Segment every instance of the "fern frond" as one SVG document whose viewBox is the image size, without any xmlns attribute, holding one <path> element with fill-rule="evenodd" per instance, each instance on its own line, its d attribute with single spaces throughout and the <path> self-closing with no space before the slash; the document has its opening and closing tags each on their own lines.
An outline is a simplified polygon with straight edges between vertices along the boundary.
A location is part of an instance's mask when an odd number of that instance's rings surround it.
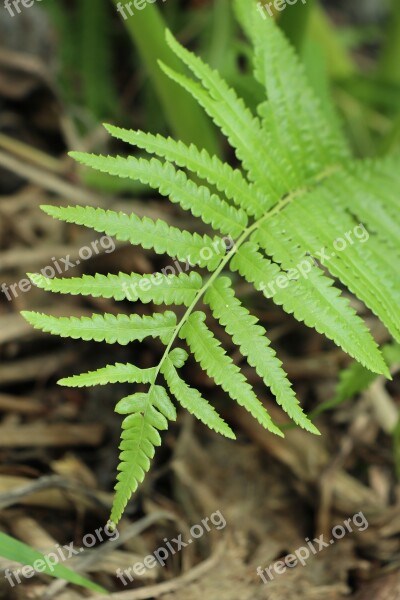
<svg viewBox="0 0 400 600">
<path fill-rule="evenodd" d="M 172 363 L 174 367 L 179 368 L 183 367 L 188 358 L 188 353 L 182 348 L 177 347 L 170 352 L 168 353 L 168 357 L 167 357 Z"/>
<path fill-rule="evenodd" d="M 215 410 L 211 404 L 202 397 L 199 391 L 188 386 L 180 377 L 171 359 L 167 357 L 162 366 L 162 371 L 169 388 L 181 405 L 192 414 L 207 426 L 217 432 L 231 439 L 236 439 L 235 435 L 231 429 Z"/>
<path fill-rule="evenodd" d="M 189 275 L 185 273 L 165 275 L 161 273 L 140 275 L 133 273 L 129 274 L 121 273 L 117 275 L 111 274 L 106 275 L 100 274 L 93 276 L 84 275 L 80 278 L 59 278 L 51 279 L 39 274 L 27 274 L 33 284 L 42 289 L 57 293 L 98 297 L 105 298 L 112 298 L 118 301 L 126 299 L 133 302 L 139 300 L 144 303 L 148 303 L 172 305 L 172 304 L 190 306 L 196 295 L 203 285 L 202 277 L 197 273 L 192 271 Z"/>
<path fill-rule="evenodd" d="M 198 310 L 201 301 L 209 305 L 214 316 L 293 421 L 311 432 L 319 433 L 302 409 L 261 324 L 235 296 L 229 273 L 236 272 L 289 314 L 330 339 L 369 370 L 390 377 L 387 365 L 366 325 L 339 290 L 342 284 L 371 309 L 396 339 L 400 339 L 400 321 L 397 309 L 400 301 L 400 287 L 394 271 L 400 257 L 398 243 L 400 224 L 398 205 L 400 174 L 397 158 L 360 162 L 349 160 L 349 149 L 334 118 L 327 117 L 315 96 L 297 58 L 272 19 L 254 21 L 244 0 L 236 0 L 247 32 L 255 47 L 255 72 L 267 95 L 255 116 L 231 87 L 214 71 L 167 34 L 169 45 L 194 76 L 186 77 L 163 65 L 163 70 L 195 98 L 226 136 L 242 165 L 235 169 L 199 148 L 156 135 L 107 127 L 111 134 L 159 158 L 116 158 L 73 153 L 76 160 L 105 172 L 137 179 L 148 184 L 229 239 L 229 248 L 225 237 L 193 233 L 170 226 L 167 222 L 88 207 L 43 207 L 46 213 L 68 223 L 74 223 L 173 258 L 176 268 L 167 267 L 157 274 L 120 273 L 51 280 L 35 273 L 30 277 L 38 287 L 55 292 L 187 307 L 179 317 L 169 311 L 148 316 L 105 314 L 79 318 L 56 317 L 30 312 L 22 313 L 34 327 L 66 337 L 124 344 L 149 337 L 159 338 L 166 347 L 158 365 L 147 369 L 119 363 L 60 381 L 66 386 L 77 387 L 119 382 L 149 384 L 149 391 L 130 394 L 118 403 L 116 411 L 125 415 L 121 446 L 121 459 L 112 518 L 117 523 L 130 497 L 150 467 L 155 447 L 161 443 L 160 433 L 177 414 L 169 394 L 207 426 L 232 439 L 234 432 L 200 393 L 185 382 L 178 372 L 189 356 L 185 350 L 174 347 L 179 338 L 185 341 L 200 366 L 230 397 L 254 416 L 265 428 L 278 435 L 283 435 L 240 370 L 205 323 L 206 315 Z M 196 265 L 209 271 L 208 277 L 183 273 L 175 258 L 191 266 Z M 349 236 L 358 225 L 368 233 L 368 243 L 351 243 Z M 160 375 L 165 379 L 166 388 L 156 384 Z M 337 240 L 349 241 L 341 251 Z"/>
<path fill-rule="evenodd" d="M 280 361 L 271 347 L 264 328 L 258 324 L 257 318 L 251 315 L 236 298 L 229 279 L 221 276 L 208 290 L 204 299 L 210 306 L 215 317 L 232 337 L 234 343 L 239 347 L 241 352 L 263 380 L 266 386 L 270 387 L 278 403 L 288 414 L 295 423 L 314 434 L 319 434 L 318 430 L 307 417 L 300 406 L 295 394 Z"/>
<path fill-rule="evenodd" d="M 206 326 L 204 313 L 197 311 L 190 315 L 180 331 L 180 337 L 186 341 L 197 361 L 206 372 L 231 398 L 235 400 L 248 411 L 266 428 L 278 435 L 283 436 L 282 432 L 272 421 L 270 416 L 265 408 L 255 395 L 251 387 L 240 370 L 225 352 L 220 343 Z"/>
<path fill-rule="evenodd" d="M 34 327 L 48 333 L 56 335 L 89 341 L 105 342 L 111 344 L 116 343 L 124 345 L 136 340 L 141 341 L 147 337 L 160 338 L 164 343 L 168 342 L 176 326 L 176 316 L 174 312 L 156 313 L 152 316 L 145 316 L 118 314 L 120 315 L 107 314 L 101 315 L 95 314 L 91 317 L 57 317 L 35 312 L 24 311 L 20 314 Z"/>
<path fill-rule="evenodd" d="M 200 150 L 192 144 L 188 146 L 180 141 L 176 141 L 169 137 L 164 137 L 159 134 L 155 135 L 141 131 L 128 130 L 109 125 L 104 125 L 108 132 L 116 138 L 145 150 L 150 154 L 154 154 L 187 169 L 217 188 L 221 192 L 249 215 L 258 218 L 265 214 L 265 204 L 266 200 L 261 189 L 254 184 L 247 182 L 239 170 L 232 167 L 215 156 L 210 156 L 205 149 Z"/>
<path fill-rule="evenodd" d="M 151 390 L 152 396 L 152 400 L 153 404 L 163 416 L 169 420 L 175 421 L 177 418 L 177 414 L 176 409 L 169 396 L 166 390 L 163 386 L 159 386 L 153 385 L 153 389 Z"/>
<path fill-rule="evenodd" d="M 163 386 L 153 385 L 149 393 L 137 393 L 126 397 L 120 400 L 115 407 L 115 411 L 120 414 L 124 415 L 136 412 L 145 411 L 148 403 L 149 395 L 152 395 L 153 403 L 147 409 L 150 415 L 149 420 L 157 429 L 167 429 L 168 425 L 167 420 L 176 420 L 177 416 L 176 410 L 167 393 Z"/>
<path fill-rule="evenodd" d="M 57 384 L 68 387 L 89 387 L 99 385 L 105 385 L 111 383 L 154 383 L 156 375 L 156 368 L 141 369 L 131 364 L 125 364 L 117 363 L 114 365 L 108 365 L 95 371 L 93 371 L 74 376 L 61 379 Z"/>
<path fill-rule="evenodd" d="M 207 235 L 201 236 L 196 233 L 192 234 L 171 226 L 161 220 L 154 221 L 146 217 L 140 218 L 134 214 L 119 213 L 109 210 L 105 210 L 98 208 L 78 206 L 58 207 L 49 205 L 40 207 L 48 214 L 62 221 L 86 226 L 122 241 L 128 241 L 135 245 L 139 245 L 146 249 L 152 249 L 158 254 L 166 254 L 170 257 L 189 262 L 213 271 L 218 265 L 221 259 L 225 255 L 226 247 L 224 240 L 216 235 L 213 239 Z"/>
<path fill-rule="evenodd" d="M 70 156 L 80 163 L 106 173 L 124 178 L 131 178 L 136 179 L 157 189 L 164 196 L 169 196 L 171 202 L 177 203 L 185 210 L 190 210 L 194 216 L 201 218 L 206 224 L 210 224 L 215 230 L 233 237 L 239 236 L 247 225 L 247 216 L 243 210 L 235 208 L 219 198 L 216 194 L 212 194 L 207 187 L 199 186 L 187 178 L 182 170 L 177 171 L 172 164 L 168 162 L 162 163 L 154 157 L 150 160 L 131 157 L 127 158 L 95 155 L 76 152 L 71 152 Z"/>
</svg>

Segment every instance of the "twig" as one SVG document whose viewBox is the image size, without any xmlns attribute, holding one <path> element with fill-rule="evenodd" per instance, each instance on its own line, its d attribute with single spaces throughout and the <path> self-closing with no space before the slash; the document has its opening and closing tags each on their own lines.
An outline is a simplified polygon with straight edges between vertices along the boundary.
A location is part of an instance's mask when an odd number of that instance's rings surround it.
<svg viewBox="0 0 400 600">
<path fill-rule="evenodd" d="M 22 177 L 44 188 L 61 196 L 68 198 L 70 202 L 78 203 L 82 202 L 88 205 L 99 206 L 103 206 L 105 203 L 103 198 L 74 184 L 67 182 L 53 174 L 46 171 L 35 166 L 23 163 L 18 159 L 8 155 L 0 150 L 0 165 Z"/>
</svg>

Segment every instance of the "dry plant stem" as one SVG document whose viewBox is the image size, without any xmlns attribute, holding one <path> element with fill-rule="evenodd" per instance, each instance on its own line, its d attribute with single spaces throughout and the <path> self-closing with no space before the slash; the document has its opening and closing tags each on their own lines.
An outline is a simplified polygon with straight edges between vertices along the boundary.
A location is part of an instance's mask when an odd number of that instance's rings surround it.
<svg viewBox="0 0 400 600">
<path fill-rule="evenodd" d="M 372 384 L 369 389 L 364 392 L 363 396 L 367 401 L 374 413 L 375 417 L 383 431 L 388 435 L 392 434 L 399 419 L 399 411 L 392 397 L 387 392 L 385 388 L 385 379 L 381 377 L 374 382 Z"/>
<path fill-rule="evenodd" d="M 74 502 L 83 502 L 85 506 L 96 506 L 104 511 L 108 509 L 112 501 L 112 495 L 104 492 L 99 492 L 67 480 L 59 476 L 46 476 L 32 481 L 24 478 L 2 476 L 0 483 L 0 489 L 7 490 L 0 495 L 0 509 L 4 509 L 19 504 L 24 504 L 32 506 L 40 506 L 62 510 L 70 509 Z"/>
<path fill-rule="evenodd" d="M 9 155 L 4 152 L 0 151 L 0 165 L 20 176 L 44 188 L 61 196 L 69 198 L 72 203 L 84 203 L 91 206 L 103 206 L 104 202 L 103 198 L 92 193 L 76 185 L 71 184 L 65 181 L 53 174 L 36 166 L 23 163 L 17 158 Z"/>
<path fill-rule="evenodd" d="M 7 425 L 0 427 L 0 448 L 11 448 L 26 447 L 28 443 L 30 447 L 52 447 L 99 446 L 104 436 L 105 430 L 105 425 L 93 423 L 83 424 L 54 424 L 39 423 L 14 426 Z"/>
<path fill-rule="evenodd" d="M 2 393 L 0 395 L 0 411 L 8 412 L 16 414 L 21 414 L 34 416 L 41 415 L 46 411 L 45 405 L 34 398 L 15 396 Z"/>
<path fill-rule="evenodd" d="M 17 382 L 22 382 L 39 380 L 43 381 L 51 375 L 58 372 L 62 369 L 73 364 L 76 359 L 76 353 L 72 351 L 65 351 L 49 353 L 40 355 L 33 358 L 28 358 L 14 361 L 8 364 L 4 364 L 0 365 L 0 385 L 8 385 Z"/>
<path fill-rule="evenodd" d="M 0 134 L 0 148 L 1 148 L 11 153 L 20 158 L 54 173 L 62 174 L 64 170 L 64 166 L 61 161 L 41 151 L 18 140 L 1 133 Z"/>
</svg>

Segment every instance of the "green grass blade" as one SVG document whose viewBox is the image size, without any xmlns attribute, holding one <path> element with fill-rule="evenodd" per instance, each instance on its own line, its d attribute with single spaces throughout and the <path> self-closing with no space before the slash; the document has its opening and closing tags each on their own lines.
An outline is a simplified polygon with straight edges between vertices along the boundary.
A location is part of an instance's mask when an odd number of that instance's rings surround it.
<svg viewBox="0 0 400 600">
<path fill-rule="evenodd" d="M 286 6 L 286 7 L 279 19 L 279 25 L 287 37 L 298 52 L 302 51 L 308 30 L 310 16 L 313 9 L 314 3 L 315 0 L 298 0 L 295 4 Z"/>
<path fill-rule="evenodd" d="M 60 564 L 49 567 L 43 554 L 27 545 L 11 537 L 4 533 L 0 532 L 0 555 L 9 560 L 17 562 L 35 569 L 39 569 L 39 560 L 40 562 L 40 572 L 44 573 L 49 576 L 64 580 L 79 586 L 104 594 L 108 594 L 107 590 L 89 580 L 75 572 Z"/>
<path fill-rule="evenodd" d="M 122 5 L 127 17 L 124 22 L 130 35 L 137 47 L 158 95 L 170 127 L 175 136 L 183 141 L 196 144 L 198 147 L 207 149 L 211 154 L 220 154 L 216 136 L 212 125 L 193 98 L 163 73 L 158 64 L 159 59 L 178 72 L 182 72 L 181 63 L 167 44 L 165 38 L 165 30 L 166 26 L 159 10 L 155 5 L 148 4 L 144 10 L 140 11 L 133 8 L 134 13 L 131 17 L 126 7 L 126 0 L 119 1 L 113 0 L 115 6 Z"/>
</svg>

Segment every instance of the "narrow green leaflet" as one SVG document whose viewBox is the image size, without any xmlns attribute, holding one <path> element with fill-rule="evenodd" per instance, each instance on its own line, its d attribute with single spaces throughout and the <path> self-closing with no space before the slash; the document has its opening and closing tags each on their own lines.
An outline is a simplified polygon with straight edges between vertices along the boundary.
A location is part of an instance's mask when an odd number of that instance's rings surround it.
<svg viewBox="0 0 400 600">
<path fill-rule="evenodd" d="M 127 315 L 123 314 L 118 315 L 108 314 L 103 315 L 95 314 L 91 317 L 55 317 L 39 313 L 23 311 L 22 316 L 32 325 L 36 328 L 52 334 L 75 339 L 91 340 L 99 342 L 105 341 L 110 344 L 118 343 L 124 345 L 136 340 L 140 341 L 149 336 L 154 337 L 159 337 L 167 344 L 173 332 L 176 324 L 176 315 L 171 310 L 164 313 L 156 313 L 152 316 Z"/>
</svg>

